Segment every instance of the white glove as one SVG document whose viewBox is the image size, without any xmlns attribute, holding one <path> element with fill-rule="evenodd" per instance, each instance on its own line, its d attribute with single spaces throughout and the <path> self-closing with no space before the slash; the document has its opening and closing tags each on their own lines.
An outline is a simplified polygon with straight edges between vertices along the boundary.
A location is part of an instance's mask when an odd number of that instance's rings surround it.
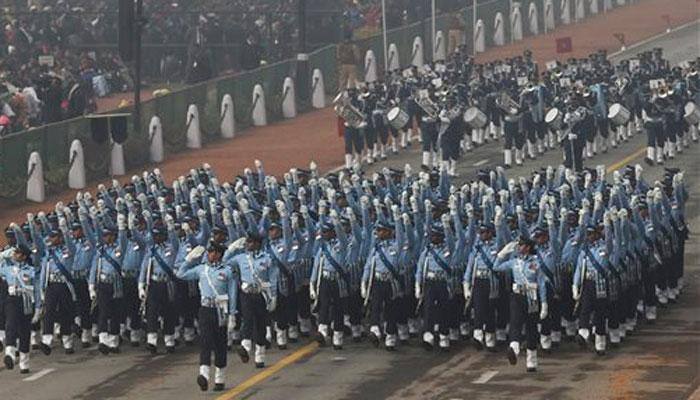
<svg viewBox="0 0 700 400">
<path fill-rule="evenodd" d="M 96 289 L 94 285 L 90 283 L 89 288 L 89 296 L 92 301 L 93 301 L 96 299 L 97 295 Z"/>
<path fill-rule="evenodd" d="M 548 314 L 548 304 L 546 303 L 542 303 L 541 306 L 540 316 L 540 320 L 544 320 L 547 318 Z"/>
<path fill-rule="evenodd" d="M 512 253 L 514 252 L 518 242 L 517 241 L 513 241 L 505 245 L 497 255 L 498 259 L 502 260 L 503 259 L 504 259 Z"/>
<path fill-rule="evenodd" d="M 311 300 L 316 300 L 317 296 L 316 290 L 314 285 L 313 284 L 309 285 L 309 295 Z"/>
<path fill-rule="evenodd" d="M 238 205 L 241 212 L 246 213 L 249 209 L 249 205 L 248 201 L 244 198 L 243 198 L 238 201 Z"/>
<path fill-rule="evenodd" d="M 270 207 L 266 206 L 264 206 L 262 210 L 262 216 L 264 217 L 268 216 L 271 210 Z"/>
<path fill-rule="evenodd" d="M 581 294 L 577 286 L 573 285 L 572 288 L 572 295 L 573 299 L 578 301 L 580 298 Z"/>
<path fill-rule="evenodd" d="M 516 214 L 521 215 L 524 213 L 523 207 L 521 205 L 517 205 L 516 208 Z"/>
<path fill-rule="evenodd" d="M 229 252 L 233 252 L 237 250 L 242 249 L 245 247 L 246 238 L 242 237 L 233 242 L 228 246 L 227 251 Z"/>
<path fill-rule="evenodd" d="M 40 318 L 40 314 L 38 310 L 34 312 L 31 322 L 32 324 L 36 324 L 39 323 Z"/>
<path fill-rule="evenodd" d="M 468 302 L 471 297 L 472 294 L 471 289 L 469 282 L 465 282 L 467 281 L 463 282 L 463 294 L 466 301 Z"/>
<path fill-rule="evenodd" d="M 191 262 L 195 260 L 200 259 L 207 249 L 203 248 L 205 247 L 200 245 L 191 250 L 186 256 L 185 258 L 186 262 L 190 263 Z"/>
<path fill-rule="evenodd" d="M 187 233 L 191 233 L 191 228 L 189 224 L 190 223 L 182 223 L 181 227 L 184 232 Z"/>
<path fill-rule="evenodd" d="M 141 283 L 139 283 L 138 288 L 138 292 L 139 298 L 142 302 L 143 301 L 146 299 L 146 294 L 145 285 Z"/>
<path fill-rule="evenodd" d="M 309 165 L 309 169 L 313 172 L 315 172 L 317 169 L 317 163 L 316 165 L 315 161 L 311 161 Z"/>
<path fill-rule="evenodd" d="M 420 283 L 416 281 L 414 291 L 415 297 L 416 299 L 420 299 L 422 297 L 422 293 Z"/>
<path fill-rule="evenodd" d="M 367 286 L 365 281 L 363 280 L 361 283 L 361 297 L 364 299 L 366 299 L 368 294 L 367 291 Z"/>
</svg>

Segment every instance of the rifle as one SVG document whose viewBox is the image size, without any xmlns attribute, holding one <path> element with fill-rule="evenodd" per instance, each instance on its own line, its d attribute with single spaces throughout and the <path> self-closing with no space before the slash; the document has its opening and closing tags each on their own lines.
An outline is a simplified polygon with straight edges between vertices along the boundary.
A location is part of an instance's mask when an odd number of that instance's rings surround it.
<svg viewBox="0 0 700 400">
<path fill-rule="evenodd" d="M 320 257 L 320 259 L 315 287 L 316 299 L 314 299 L 314 302 L 312 306 L 312 310 L 316 310 L 318 305 L 320 295 L 319 291 L 320 291 L 321 278 L 322 278 L 324 256 L 321 252 Z M 312 285 L 315 283 L 311 282 L 310 284 Z"/>
<path fill-rule="evenodd" d="M 585 280 L 586 271 L 587 267 L 587 262 L 584 262 L 583 264 L 581 277 L 580 284 L 580 289 L 579 298 L 576 302 L 573 309 L 572 315 L 576 315 L 579 308 L 582 296 L 584 282 Z"/>
<path fill-rule="evenodd" d="M 374 257 L 371 266 L 370 275 L 369 277 L 367 290 L 365 299 L 364 300 L 363 308 L 365 309 L 365 313 L 367 313 L 371 292 L 371 289 L 373 285 L 375 271 L 376 265 L 376 260 Z"/>
<path fill-rule="evenodd" d="M 102 258 L 101 258 L 98 253 L 98 264 L 95 277 L 96 277 L 95 282 L 96 280 L 95 291 L 99 290 L 98 289 L 98 284 L 100 277 L 102 262 Z M 92 314 L 97 306 L 97 297 L 91 301 L 91 305 L 90 308 Z"/>
<path fill-rule="evenodd" d="M 139 311 L 140 315 L 145 318 L 146 314 L 146 309 L 149 290 L 152 271 L 152 267 L 153 261 L 152 256 L 149 260 L 146 273 L 145 296 L 141 303 Z"/>
<path fill-rule="evenodd" d="M 417 315 L 423 303 L 424 296 L 425 282 L 425 276 L 427 272 L 427 265 L 428 263 L 427 254 L 422 268 L 421 280 L 420 285 L 421 289 L 420 294 L 421 292 L 421 296 L 418 300 L 416 308 L 413 315 Z"/>
</svg>

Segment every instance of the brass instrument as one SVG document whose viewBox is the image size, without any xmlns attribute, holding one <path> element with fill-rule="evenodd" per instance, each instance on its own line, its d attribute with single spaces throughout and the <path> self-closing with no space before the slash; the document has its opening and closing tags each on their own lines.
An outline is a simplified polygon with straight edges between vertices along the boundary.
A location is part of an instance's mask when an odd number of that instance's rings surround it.
<svg viewBox="0 0 700 400">
<path fill-rule="evenodd" d="M 505 91 L 502 91 L 496 99 L 495 101 L 497 106 L 502 109 L 506 113 L 512 115 L 518 114 L 519 104 L 512 99 Z"/>
<path fill-rule="evenodd" d="M 333 101 L 335 113 L 345 121 L 350 126 L 354 128 L 359 128 L 365 121 L 365 117 L 363 113 L 354 106 L 352 104 L 350 98 L 342 91 Z"/>
</svg>

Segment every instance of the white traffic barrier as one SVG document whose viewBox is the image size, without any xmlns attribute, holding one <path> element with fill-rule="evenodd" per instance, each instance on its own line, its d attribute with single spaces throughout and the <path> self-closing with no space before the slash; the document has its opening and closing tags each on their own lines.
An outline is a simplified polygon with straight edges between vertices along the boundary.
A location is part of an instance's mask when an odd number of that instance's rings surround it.
<svg viewBox="0 0 700 400">
<path fill-rule="evenodd" d="M 612 0 L 603 0 L 603 9 L 604 11 L 608 11 L 612 9 Z"/>
<path fill-rule="evenodd" d="M 599 12 L 598 5 L 598 1 L 600 0 L 589 0 L 590 4 L 589 5 L 589 10 L 590 14 L 594 15 L 598 13 Z"/>
<path fill-rule="evenodd" d="M 365 83 L 372 83 L 377 81 L 377 67 L 376 58 L 373 50 L 369 49 L 366 53 L 364 63 L 364 79 Z"/>
<path fill-rule="evenodd" d="M 45 198 L 45 186 L 43 170 L 43 165 L 41 157 L 38 152 L 31 152 L 28 162 L 28 170 L 27 177 L 26 196 L 27 200 L 39 203 L 44 202 Z"/>
<path fill-rule="evenodd" d="M 71 144 L 69 154 L 68 187 L 72 189 L 84 189 L 86 186 L 86 177 L 84 151 L 82 144 L 77 138 Z"/>
<path fill-rule="evenodd" d="M 389 45 L 388 55 L 388 59 L 387 63 L 390 71 L 394 71 L 400 69 L 400 65 L 399 54 L 397 46 L 394 42 Z"/>
<path fill-rule="evenodd" d="M 111 146 L 111 153 L 110 174 L 113 176 L 120 176 L 125 174 L 125 165 L 123 147 L 121 144 L 114 142 L 110 140 Z"/>
<path fill-rule="evenodd" d="M 444 61 L 446 58 L 446 39 L 442 31 L 437 31 L 435 36 L 433 54 L 433 61 Z"/>
<path fill-rule="evenodd" d="M 504 46 L 505 42 L 504 18 L 502 13 L 498 12 L 494 19 L 494 28 L 493 39 L 494 45 L 499 46 Z"/>
<path fill-rule="evenodd" d="M 537 6 L 534 2 L 530 3 L 528 15 L 529 25 L 529 30 L 532 35 L 539 35 L 539 30 L 538 13 Z"/>
<path fill-rule="evenodd" d="M 522 17 L 520 9 L 520 3 L 514 3 L 514 5 L 510 16 L 511 38 L 512 41 L 518 41 L 522 40 L 523 36 L 522 25 Z"/>
<path fill-rule="evenodd" d="M 474 47 L 476 53 L 480 53 L 485 51 L 485 26 L 483 20 L 479 19 L 476 24 L 474 31 Z"/>
<path fill-rule="evenodd" d="M 571 16 L 570 1 L 568 0 L 561 0 L 560 3 L 560 8 L 561 14 L 560 18 L 562 22 L 562 24 L 566 25 L 571 23 Z"/>
<path fill-rule="evenodd" d="M 286 77 L 283 84 L 282 103 L 282 109 L 283 117 L 287 119 L 296 117 L 297 115 L 296 99 L 294 82 L 291 77 Z"/>
<path fill-rule="evenodd" d="M 197 149 L 201 148 L 201 132 L 199 120 L 199 116 L 198 109 L 196 104 L 191 104 L 188 109 L 185 122 L 186 124 L 186 130 L 187 148 L 193 149 Z"/>
<path fill-rule="evenodd" d="M 254 126 L 263 126 L 267 125 L 267 118 L 265 96 L 264 90 L 261 84 L 256 84 L 254 87 L 252 101 L 252 120 Z"/>
<path fill-rule="evenodd" d="M 555 24 L 554 9 L 553 4 L 553 0 L 545 0 L 544 21 L 544 28 L 545 32 L 548 31 L 554 30 L 556 25 Z"/>
<path fill-rule="evenodd" d="M 585 0 L 574 0 L 575 4 L 575 19 L 577 22 L 583 20 L 585 17 Z"/>
<path fill-rule="evenodd" d="M 326 102 L 324 81 L 322 71 L 319 69 L 314 69 L 312 76 L 312 106 L 316 109 L 321 109 L 326 107 Z"/>
<path fill-rule="evenodd" d="M 411 59 L 411 65 L 415 66 L 419 68 L 422 68 L 424 64 L 424 52 L 423 41 L 420 36 L 416 36 L 413 43 L 413 47 Z"/>
<path fill-rule="evenodd" d="M 235 135 L 235 116 L 233 100 L 230 94 L 225 94 L 223 97 L 221 106 L 220 115 L 220 124 L 221 136 L 224 138 L 233 138 Z"/>
<path fill-rule="evenodd" d="M 149 126 L 149 156 L 150 162 L 155 163 L 159 163 L 164 161 L 164 148 L 163 143 L 162 124 L 160 118 L 157 116 L 152 116 Z"/>
</svg>

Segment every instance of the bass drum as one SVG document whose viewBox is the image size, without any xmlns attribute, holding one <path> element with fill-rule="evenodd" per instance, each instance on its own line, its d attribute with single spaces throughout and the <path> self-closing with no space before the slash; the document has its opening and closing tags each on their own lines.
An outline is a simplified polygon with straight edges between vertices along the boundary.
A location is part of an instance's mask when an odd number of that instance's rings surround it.
<svg viewBox="0 0 700 400">
<path fill-rule="evenodd" d="M 561 130 L 563 126 L 563 113 L 556 107 L 549 110 L 545 116 L 545 123 L 552 129 L 557 130 Z"/>
<path fill-rule="evenodd" d="M 684 108 L 685 113 L 684 116 L 685 121 L 690 125 L 696 125 L 700 124 L 700 108 L 693 102 L 688 102 Z"/>
<path fill-rule="evenodd" d="M 464 116 L 464 122 L 474 129 L 480 129 L 485 127 L 488 123 L 488 119 L 486 115 L 481 110 L 476 107 L 471 107 L 465 111 Z"/>
<path fill-rule="evenodd" d="M 626 124 L 630 119 L 631 115 L 630 111 L 626 109 L 623 105 L 619 103 L 614 103 L 616 104 L 611 105 L 609 109 L 608 117 L 615 126 L 621 126 Z"/>
<path fill-rule="evenodd" d="M 390 125 L 397 130 L 401 130 L 405 128 L 408 124 L 409 120 L 409 116 L 407 112 L 399 107 L 395 107 L 388 111 L 387 115 L 387 119 Z"/>
</svg>

